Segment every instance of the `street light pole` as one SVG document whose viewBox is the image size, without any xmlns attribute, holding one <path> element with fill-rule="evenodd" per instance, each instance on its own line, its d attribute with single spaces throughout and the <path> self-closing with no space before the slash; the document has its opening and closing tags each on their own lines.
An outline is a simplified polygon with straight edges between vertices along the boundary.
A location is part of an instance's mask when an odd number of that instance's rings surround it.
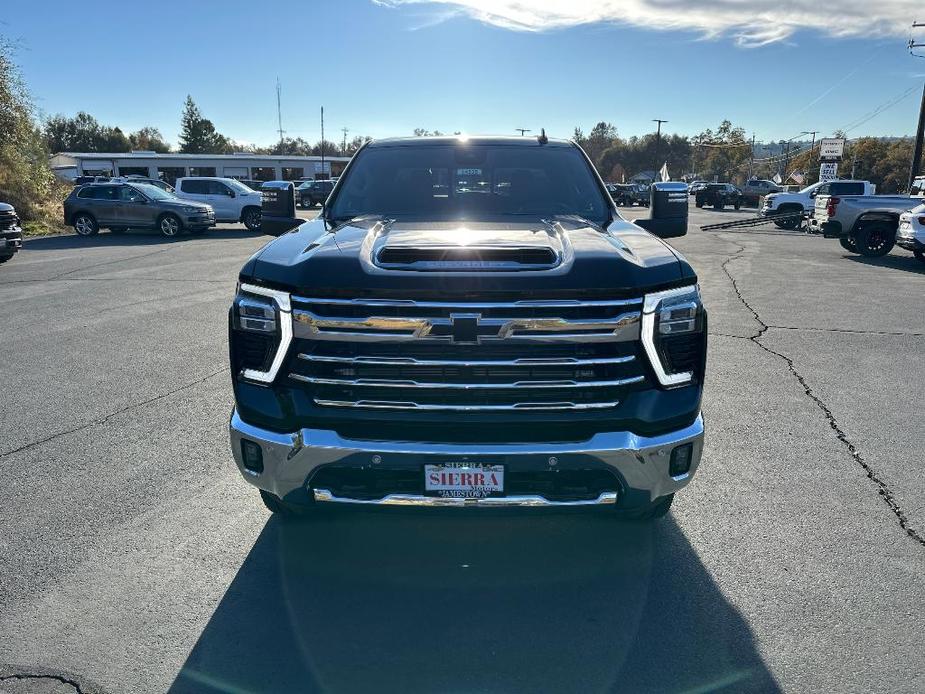
<svg viewBox="0 0 925 694">
<path fill-rule="evenodd" d="M 531 129 L 520 128 L 516 128 L 513 130 L 518 131 L 519 131 L 521 136 L 523 136 L 527 132 L 531 132 Z"/>
<path fill-rule="evenodd" d="M 655 174 L 653 177 L 653 184 L 655 180 L 655 175 L 657 175 L 660 170 L 657 164 L 659 156 L 660 136 L 660 130 L 662 123 L 666 123 L 669 121 L 662 119 L 651 119 L 657 123 L 657 130 L 655 146 L 655 168 L 654 170 Z"/>
</svg>

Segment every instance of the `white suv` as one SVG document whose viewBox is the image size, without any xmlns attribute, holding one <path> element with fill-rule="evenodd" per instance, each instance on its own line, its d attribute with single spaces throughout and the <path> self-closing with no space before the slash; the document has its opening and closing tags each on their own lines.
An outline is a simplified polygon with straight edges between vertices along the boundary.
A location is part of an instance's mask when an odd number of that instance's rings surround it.
<svg viewBox="0 0 925 694">
<path fill-rule="evenodd" d="M 188 177 L 177 179 L 175 195 L 180 198 L 209 204 L 214 210 L 216 222 L 243 222 L 249 231 L 259 231 L 261 226 L 261 209 L 262 197 L 260 192 L 251 189 L 232 178 L 208 177 Z"/>
</svg>

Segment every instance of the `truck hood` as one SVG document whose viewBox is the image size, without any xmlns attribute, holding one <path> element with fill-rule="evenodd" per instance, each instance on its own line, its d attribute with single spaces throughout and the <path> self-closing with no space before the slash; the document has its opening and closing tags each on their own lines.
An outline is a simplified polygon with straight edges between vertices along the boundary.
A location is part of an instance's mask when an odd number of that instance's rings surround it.
<svg viewBox="0 0 925 694">
<path fill-rule="evenodd" d="M 394 221 L 372 216 L 358 218 L 332 229 L 321 219 L 313 220 L 271 242 L 246 263 L 240 278 L 299 292 L 357 297 L 371 296 L 458 295 L 515 294 L 526 291 L 561 296 L 575 295 L 639 296 L 642 291 L 695 281 L 693 271 L 665 242 L 619 217 L 606 230 L 577 217 L 565 216 L 543 221 L 505 222 L 442 222 Z"/>
</svg>

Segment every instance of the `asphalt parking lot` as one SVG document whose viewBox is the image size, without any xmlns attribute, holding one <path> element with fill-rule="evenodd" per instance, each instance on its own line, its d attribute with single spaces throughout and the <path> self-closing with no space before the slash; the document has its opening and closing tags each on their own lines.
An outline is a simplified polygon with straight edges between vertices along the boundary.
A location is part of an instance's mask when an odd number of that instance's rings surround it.
<svg viewBox="0 0 925 694">
<path fill-rule="evenodd" d="M 372 512 L 333 514 L 312 522 L 283 523 L 271 518 L 230 461 L 226 427 L 231 405 L 225 318 L 240 265 L 268 239 L 234 227 L 172 241 L 148 234 L 50 237 L 28 241 L 22 253 L 0 269 L 0 320 L 4 358 L 0 367 L 0 691 L 114 692 L 414 691 L 925 692 L 925 481 L 922 383 L 925 379 L 925 267 L 902 249 L 876 261 L 849 255 L 834 241 L 771 229 L 703 233 L 698 225 L 755 212 L 692 210 L 690 234 L 673 242 L 695 265 L 710 314 L 709 378 L 703 405 L 709 436 L 700 472 L 665 520 L 654 524 L 618 523 L 602 515 Z"/>
</svg>

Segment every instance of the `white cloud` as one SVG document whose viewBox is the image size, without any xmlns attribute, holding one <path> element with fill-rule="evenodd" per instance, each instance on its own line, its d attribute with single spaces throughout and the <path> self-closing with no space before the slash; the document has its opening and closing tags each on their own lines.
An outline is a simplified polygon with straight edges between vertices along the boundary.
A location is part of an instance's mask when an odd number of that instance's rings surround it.
<svg viewBox="0 0 925 694">
<path fill-rule="evenodd" d="M 378 4 L 391 7 L 432 5 L 450 11 L 446 17 L 461 13 L 488 24 L 511 30 L 536 32 L 596 23 L 613 23 L 659 30 L 691 30 L 710 38 L 729 37 L 740 47 L 754 47 L 782 41 L 802 28 L 837 37 L 907 36 L 913 19 L 921 9 L 918 0 L 839 0 L 833 3 L 816 0 L 776 0 L 769 2 L 750 0 L 418 0 L 372 0 Z"/>
</svg>

